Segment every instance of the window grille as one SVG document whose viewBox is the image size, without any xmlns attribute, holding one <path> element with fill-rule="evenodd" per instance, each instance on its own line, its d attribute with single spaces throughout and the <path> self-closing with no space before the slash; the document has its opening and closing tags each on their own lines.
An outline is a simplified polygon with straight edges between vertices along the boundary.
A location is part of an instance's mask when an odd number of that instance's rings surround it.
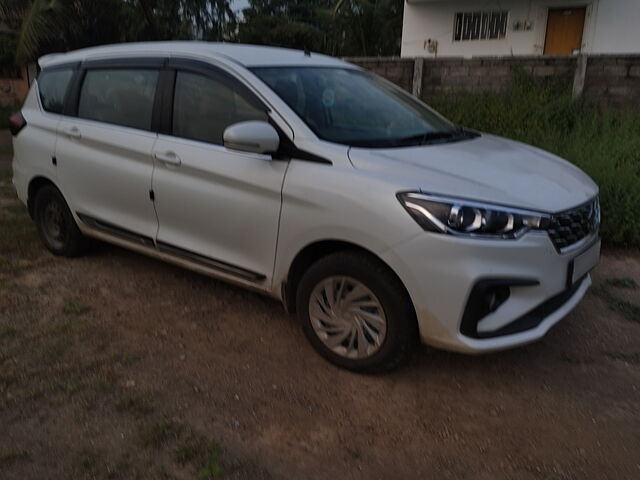
<svg viewBox="0 0 640 480">
<path fill-rule="evenodd" d="M 454 41 L 480 40 L 491 39 L 500 39 L 505 38 L 507 29 L 508 11 L 492 11 L 490 12 L 460 12 L 455 14 L 454 19 Z"/>
</svg>

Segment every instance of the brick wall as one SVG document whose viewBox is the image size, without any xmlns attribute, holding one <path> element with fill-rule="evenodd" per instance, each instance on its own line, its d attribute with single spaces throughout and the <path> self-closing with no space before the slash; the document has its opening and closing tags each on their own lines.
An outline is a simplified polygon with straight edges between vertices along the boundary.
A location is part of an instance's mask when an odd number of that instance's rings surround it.
<svg viewBox="0 0 640 480">
<path fill-rule="evenodd" d="M 477 93 L 486 91 L 499 92 L 508 88 L 514 71 L 519 69 L 539 78 L 563 76 L 569 83 L 575 69 L 576 58 L 572 57 L 555 58 L 533 57 L 511 57 L 507 58 L 493 57 L 478 59 L 441 59 L 425 61 L 423 66 L 422 95 L 427 98 L 444 94 L 454 93 L 458 89 Z"/>
<path fill-rule="evenodd" d="M 615 56 L 590 56 L 587 63 L 584 88 L 584 95 L 589 100 L 619 108 L 631 107 L 640 110 L 640 55 Z"/>
<path fill-rule="evenodd" d="M 467 59 L 459 58 L 416 59 L 402 58 L 351 58 L 345 59 L 385 77 L 409 91 L 427 98 L 459 91 L 482 92 L 490 91 L 497 92 L 504 91 L 509 85 L 514 71 L 521 70 L 541 79 L 552 77 L 566 81 L 569 88 L 573 85 L 580 70 L 577 56 L 512 56 L 508 57 L 488 57 Z M 576 85 L 588 101 L 618 108 L 640 108 L 640 55 L 599 55 L 587 57 L 584 81 L 580 80 Z M 418 70 L 422 68 L 422 75 Z"/>
</svg>

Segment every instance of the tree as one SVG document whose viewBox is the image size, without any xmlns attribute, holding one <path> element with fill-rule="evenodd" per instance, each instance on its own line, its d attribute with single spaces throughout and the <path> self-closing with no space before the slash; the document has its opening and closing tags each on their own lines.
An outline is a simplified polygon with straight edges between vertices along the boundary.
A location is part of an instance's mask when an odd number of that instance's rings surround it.
<svg viewBox="0 0 640 480">
<path fill-rule="evenodd" d="M 332 26 L 330 16 L 330 9 L 334 0 L 250 0 L 250 6 L 243 10 L 243 22 L 239 24 L 238 37 L 239 42 L 295 48 L 307 48 L 311 50 L 331 53 L 331 47 L 330 43 Z"/>
<path fill-rule="evenodd" d="M 0 0 L 0 22 L 12 23 L 15 32 L 15 59 L 19 64 L 32 61 L 42 54 L 58 51 L 66 51 L 88 46 L 129 41 L 176 39 L 193 39 L 222 40 L 228 38 L 233 29 L 235 18 L 229 0 L 31 0 Z"/>
<path fill-rule="evenodd" d="M 360 55 L 365 56 L 370 55 L 377 56 L 398 54 L 399 50 L 402 31 L 403 0 L 338 0 L 335 4 L 333 10 L 333 18 L 343 26 L 342 31 L 344 32 L 343 55 Z"/>
<path fill-rule="evenodd" d="M 244 21 L 240 24 L 238 37 L 241 42 L 264 44 L 298 48 L 306 47 L 313 50 L 332 55 L 344 56 L 351 55 L 391 55 L 399 53 L 402 22 L 403 0 L 250 0 L 250 6 L 243 11 Z"/>
</svg>

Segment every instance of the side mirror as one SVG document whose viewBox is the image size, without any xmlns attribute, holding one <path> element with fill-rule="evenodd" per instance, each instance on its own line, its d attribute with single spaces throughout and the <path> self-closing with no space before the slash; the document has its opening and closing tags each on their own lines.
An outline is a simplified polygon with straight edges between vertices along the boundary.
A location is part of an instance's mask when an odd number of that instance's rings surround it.
<svg viewBox="0 0 640 480">
<path fill-rule="evenodd" d="M 225 147 L 234 150 L 262 154 L 275 153 L 279 147 L 279 137 L 277 132 L 273 126 L 266 122 L 262 121 L 246 121 L 231 125 L 224 130 L 223 135 L 223 142 Z"/>
</svg>

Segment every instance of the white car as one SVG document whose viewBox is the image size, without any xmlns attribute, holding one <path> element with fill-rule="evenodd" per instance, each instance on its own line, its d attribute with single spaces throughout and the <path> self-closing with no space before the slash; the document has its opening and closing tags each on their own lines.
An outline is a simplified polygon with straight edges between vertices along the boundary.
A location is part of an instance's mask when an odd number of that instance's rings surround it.
<svg viewBox="0 0 640 480">
<path fill-rule="evenodd" d="M 127 44 L 94 48 L 40 58 L 41 71 L 20 112 L 10 118 L 14 139 L 13 182 L 20 199 L 26 204 L 46 247 L 56 255 L 78 255 L 89 236 L 117 244 L 275 297 L 298 316 L 306 336 L 319 353 L 337 365 L 360 372 L 389 369 L 404 359 L 417 342 L 473 354 L 512 347 L 539 339 L 580 301 L 591 282 L 589 272 L 598 263 L 600 246 L 598 188 L 586 174 L 564 160 L 528 145 L 457 127 L 403 90 L 356 66 L 324 55 L 292 50 L 232 44 L 171 42 Z"/>
</svg>

